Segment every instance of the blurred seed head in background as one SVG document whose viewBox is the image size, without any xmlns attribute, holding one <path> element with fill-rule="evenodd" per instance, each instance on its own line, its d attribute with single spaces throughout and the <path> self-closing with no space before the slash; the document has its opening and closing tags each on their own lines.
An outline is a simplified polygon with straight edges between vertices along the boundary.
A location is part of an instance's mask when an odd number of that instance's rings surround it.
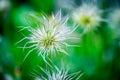
<svg viewBox="0 0 120 80">
<path fill-rule="evenodd" d="M 74 13 L 72 13 L 72 17 L 74 21 L 75 22 L 79 24 L 81 28 L 82 27 L 83 28 L 85 32 L 90 31 L 95 29 L 99 26 L 101 21 L 103 21 L 102 17 L 101 16 L 102 10 L 100 10 L 96 4 L 90 3 L 83 3 L 82 5 L 75 10 L 71 11 Z"/>
<path fill-rule="evenodd" d="M 113 10 L 110 14 L 108 20 L 109 18 L 109 25 L 111 28 L 115 33 L 115 38 L 120 38 L 119 35 L 120 37 L 120 8 L 117 8 Z"/>
</svg>

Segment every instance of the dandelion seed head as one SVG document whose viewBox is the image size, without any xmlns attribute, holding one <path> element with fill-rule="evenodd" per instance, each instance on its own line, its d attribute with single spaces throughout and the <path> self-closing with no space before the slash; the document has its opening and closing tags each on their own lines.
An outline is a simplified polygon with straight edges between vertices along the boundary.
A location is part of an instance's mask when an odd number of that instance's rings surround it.
<svg viewBox="0 0 120 80">
<path fill-rule="evenodd" d="M 71 79 L 79 80 L 83 74 L 82 72 L 81 74 L 81 71 L 70 74 L 68 74 L 68 70 L 60 69 L 58 68 L 54 70 L 50 71 L 51 70 L 46 70 L 42 68 L 40 69 L 47 75 L 45 76 L 41 76 L 43 75 L 39 76 L 39 74 L 36 78 L 35 76 L 35 80 L 73 80 Z"/>
<path fill-rule="evenodd" d="M 41 26 L 37 25 L 39 26 L 36 28 L 29 27 L 27 28 L 30 33 L 30 35 L 25 38 L 29 39 L 29 43 L 28 41 L 24 46 L 24 48 L 31 48 L 31 49 L 26 56 L 26 57 L 34 50 L 38 50 L 40 56 L 41 55 L 49 55 L 49 53 L 53 53 L 54 55 L 54 53 L 59 52 L 64 53 L 68 55 L 68 54 L 64 48 L 65 47 L 67 47 L 71 45 L 66 41 L 71 40 L 72 40 L 76 39 L 74 35 L 73 34 L 73 33 L 77 26 L 73 26 L 72 30 L 71 27 L 70 27 L 67 25 L 68 17 L 66 17 L 62 18 L 61 15 L 61 11 L 59 12 L 55 15 L 52 15 L 52 17 L 44 16 L 43 14 L 43 18 L 40 18 L 39 21 L 41 24 Z M 27 43 L 29 44 L 30 43 L 31 45 L 28 46 Z M 36 17 L 38 16 L 32 15 Z M 20 40 L 19 42 L 21 42 Z M 32 42 L 33 44 L 31 44 Z"/>
<path fill-rule="evenodd" d="M 100 26 L 99 25 L 102 20 L 101 15 L 101 10 L 95 5 L 91 4 L 87 3 L 89 4 L 83 3 L 81 6 L 74 11 L 72 17 L 75 22 L 79 24 L 80 24 L 80 26 L 84 28 L 86 30 L 91 30 L 95 28 L 96 26 Z"/>
</svg>

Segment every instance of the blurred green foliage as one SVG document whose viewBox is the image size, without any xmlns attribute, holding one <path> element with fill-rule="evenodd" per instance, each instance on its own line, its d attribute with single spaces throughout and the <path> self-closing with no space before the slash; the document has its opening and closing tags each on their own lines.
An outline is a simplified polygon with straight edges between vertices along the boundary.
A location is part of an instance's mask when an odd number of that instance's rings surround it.
<svg viewBox="0 0 120 80">
<path fill-rule="evenodd" d="M 25 2 L 22 0 L 8 0 L 10 4 L 9 6 L 0 11 L 0 76 L 1 80 L 4 80 L 4 76 L 8 74 L 14 80 L 33 80 L 33 77 L 31 76 L 31 72 L 35 70 L 40 72 L 41 73 L 37 67 L 37 65 L 45 67 L 45 64 L 41 57 L 37 55 L 37 52 L 35 51 L 32 52 L 24 62 L 23 60 L 29 49 L 25 49 L 24 51 L 21 49 L 17 47 L 22 46 L 23 46 L 26 41 L 16 45 L 15 43 L 17 42 L 25 36 L 23 35 L 28 33 L 27 31 L 23 31 L 22 35 L 20 31 L 19 33 L 18 31 L 25 26 L 30 26 L 35 27 L 37 23 L 38 24 L 40 25 L 40 24 L 36 18 L 33 17 L 35 16 L 31 16 L 27 13 L 33 13 L 40 17 L 42 16 L 37 13 L 43 12 L 49 16 L 52 12 L 57 11 L 55 7 L 55 3 L 56 4 L 54 0 L 25 0 Z M 88 33 L 81 37 L 81 41 L 80 41 L 76 44 L 80 45 L 80 47 L 76 47 L 70 48 L 68 50 L 70 54 L 70 56 L 69 57 L 65 55 L 61 54 L 57 54 L 56 56 L 49 56 L 53 61 L 53 62 L 60 67 L 61 64 L 60 61 L 61 59 L 66 67 L 67 66 L 71 68 L 70 72 L 74 72 L 80 70 L 85 73 L 84 74 L 81 78 L 81 80 L 120 80 L 120 35 L 116 38 L 114 38 L 115 33 L 116 31 L 112 29 L 111 28 L 109 24 L 109 23 L 102 22 L 100 27 L 98 27 L 97 31 L 91 32 Z M 111 1 L 107 0 L 102 0 L 102 4 L 104 5 L 101 5 L 103 9 L 108 9 L 109 11 L 109 6 Z M 106 12 L 103 16 L 107 15 L 112 12 Z M 75 2 L 80 1 L 78 0 L 74 0 Z M 82 32 L 78 31 L 79 35 L 80 34 Z"/>
</svg>

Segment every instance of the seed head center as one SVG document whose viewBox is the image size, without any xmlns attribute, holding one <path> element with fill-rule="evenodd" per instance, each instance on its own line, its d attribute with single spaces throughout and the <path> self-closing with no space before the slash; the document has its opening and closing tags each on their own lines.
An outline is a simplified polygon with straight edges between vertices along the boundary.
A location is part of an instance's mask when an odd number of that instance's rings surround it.
<svg viewBox="0 0 120 80">
<path fill-rule="evenodd" d="M 91 23 L 91 18 L 87 16 L 82 16 L 81 20 L 81 24 L 84 26 L 85 26 Z"/>
<path fill-rule="evenodd" d="M 54 45 L 55 42 L 55 38 L 52 36 L 47 36 L 43 41 L 43 46 L 47 48 L 51 47 L 50 46 Z"/>
</svg>

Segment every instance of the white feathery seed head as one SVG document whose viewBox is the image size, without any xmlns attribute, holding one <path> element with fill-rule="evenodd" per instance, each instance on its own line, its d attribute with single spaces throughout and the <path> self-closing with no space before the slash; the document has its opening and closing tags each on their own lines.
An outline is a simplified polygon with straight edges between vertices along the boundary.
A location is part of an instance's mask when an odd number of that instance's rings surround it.
<svg viewBox="0 0 120 80">
<path fill-rule="evenodd" d="M 34 50 L 38 50 L 38 54 L 40 55 L 44 55 L 45 56 L 51 54 L 49 53 L 55 54 L 53 53 L 59 52 L 64 53 L 68 55 L 68 54 L 65 50 L 64 48 L 69 46 L 73 46 L 69 44 L 68 41 L 68 40 L 72 40 L 77 39 L 73 34 L 73 33 L 77 27 L 78 26 L 73 25 L 75 26 L 69 27 L 67 24 L 68 18 L 70 17 L 66 17 L 62 18 L 61 15 L 61 11 L 59 11 L 56 15 L 52 15 L 52 17 L 50 17 L 43 15 L 43 17 L 41 18 L 38 17 L 33 14 L 30 14 L 36 18 L 38 18 L 40 23 L 41 23 L 41 26 L 38 25 L 37 28 L 27 27 L 27 28 L 30 33 L 30 35 L 24 38 L 18 42 L 18 43 L 26 39 L 30 40 L 25 44 L 23 48 L 31 48 L 31 49 L 27 54 L 25 57 L 25 58 Z"/>
<path fill-rule="evenodd" d="M 102 20 L 101 14 L 102 12 L 97 6 L 97 5 L 90 3 L 83 3 L 82 5 L 75 10 L 73 12 L 72 16 L 73 20 L 77 23 L 82 27 L 83 27 L 84 30 L 87 31 L 95 29 L 96 27 L 100 25 L 100 23 Z"/>
<path fill-rule="evenodd" d="M 45 73 L 45 76 L 41 75 L 40 74 L 36 75 L 37 77 L 34 76 L 35 77 L 35 80 L 73 80 L 74 79 L 74 80 L 80 80 L 81 76 L 83 75 L 83 73 L 81 73 L 81 71 L 79 71 L 71 74 L 68 74 L 69 70 L 65 70 L 65 69 L 59 69 L 58 67 L 55 67 L 54 70 L 48 70 L 48 69 L 44 69 L 40 67 L 41 70 Z M 35 74 L 34 75 L 35 75 Z"/>
</svg>

